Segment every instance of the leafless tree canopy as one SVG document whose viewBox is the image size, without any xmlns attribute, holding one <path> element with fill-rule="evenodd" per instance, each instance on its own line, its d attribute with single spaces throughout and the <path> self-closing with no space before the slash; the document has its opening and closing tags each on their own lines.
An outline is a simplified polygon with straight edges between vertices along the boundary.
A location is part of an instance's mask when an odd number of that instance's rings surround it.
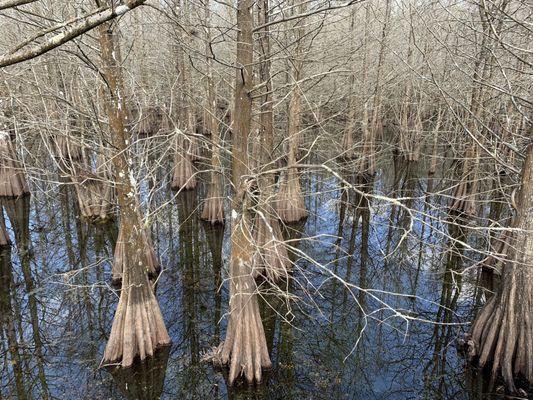
<svg viewBox="0 0 533 400">
<path fill-rule="evenodd" d="M 304 378 L 315 373 L 305 361 L 293 362 L 292 342 L 310 344 L 313 335 L 346 335 L 333 358 L 358 365 L 383 345 L 405 355 L 408 337 L 424 348 L 416 357 L 429 360 L 418 382 L 442 379 L 428 397 L 455 398 L 443 389 L 449 360 L 464 369 L 464 392 L 501 390 L 525 399 L 533 385 L 533 46 L 533 9 L 529 0 L 476 0 L 468 2 L 409 0 L 287 0 L 162 0 L 0 0 L 0 355 L 0 398 L 61 398 L 55 364 L 65 353 L 58 330 L 67 341 L 86 335 L 99 359 L 86 369 L 108 368 L 125 398 L 162 398 L 167 364 L 175 366 L 177 350 L 188 340 L 190 362 L 198 371 L 223 376 L 228 386 L 262 385 L 272 391 L 285 380 L 301 382 L 300 398 L 315 398 Z M 329 379 L 345 392 L 353 389 L 344 373 L 328 379 L 311 380 L 316 388 Z M 178 382 L 173 384 L 194 398 L 204 384 Z M 209 313 L 210 326 L 199 333 L 203 318 L 194 314 L 198 308 Z M 110 396 L 94 390 L 82 396 Z M 71 318 L 78 307 L 83 318 Z M 184 328 L 175 320 L 182 315 Z"/>
</svg>

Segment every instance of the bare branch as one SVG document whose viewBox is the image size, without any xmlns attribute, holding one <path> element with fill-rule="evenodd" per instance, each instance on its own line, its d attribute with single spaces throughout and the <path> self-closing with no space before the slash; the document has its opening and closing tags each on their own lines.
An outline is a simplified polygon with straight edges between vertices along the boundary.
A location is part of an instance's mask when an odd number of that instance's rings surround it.
<svg viewBox="0 0 533 400">
<path fill-rule="evenodd" d="M 72 24 L 61 24 L 55 29 L 51 29 L 51 31 L 64 28 L 64 31 L 51 37 L 44 42 L 28 48 L 29 44 L 38 38 L 42 36 L 42 32 L 35 35 L 34 39 L 26 41 L 26 45 L 17 49 L 11 54 L 6 54 L 0 57 L 0 68 L 32 59 L 64 44 L 106 22 L 124 14 L 133 9 L 145 3 L 145 0 L 134 0 L 128 3 L 115 7 L 106 8 L 95 14 L 91 13 Z"/>
<path fill-rule="evenodd" d="M 23 5 L 33 3 L 39 1 L 37 0 L 2 0 L 4 1 L 0 1 L 0 10 L 3 10 Z"/>
</svg>

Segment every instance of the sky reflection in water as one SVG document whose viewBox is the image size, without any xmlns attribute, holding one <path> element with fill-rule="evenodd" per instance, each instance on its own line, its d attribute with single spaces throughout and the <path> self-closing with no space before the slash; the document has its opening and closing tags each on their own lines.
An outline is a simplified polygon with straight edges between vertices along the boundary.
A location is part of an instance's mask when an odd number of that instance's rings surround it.
<svg viewBox="0 0 533 400">
<path fill-rule="evenodd" d="M 109 286 L 112 251 L 117 232 L 114 224 L 90 226 L 76 218 L 76 205 L 72 190 L 64 185 L 49 197 L 36 192 L 31 198 L 30 228 L 31 246 L 24 232 L 24 217 L 13 223 L 13 211 L 8 217 L 8 227 L 19 248 L 2 254 L 2 329 L 0 398 L 32 398 L 79 399 L 200 399 L 223 398 L 301 399 L 482 399 L 481 382 L 468 370 L 454 348 L 454 340 L 468 325 L 439 326 L 398 317 L 388 306 L 419 319 L 460 324 L 471 320 L 474 296 L 473 280 L 467 277 L 459 282 L 443 271 L 470 264 L 475 255 L 456 248 L 454 252 L 441 232 L 447 232 L 444 198 L 425 197 L 426 180 L 415 165 L 397 165 L 377 175 L 370 190 L 374 193 L 406 198 L 402 203 L 415 210 L 413 221 L 404 208 L 379 199 L 371 199 L 369 205 L 352 191 L 342 192 L 337 181 L 317 173 L 303 178 L 310 215 L 304 226 L 289 227 L 285 232 L 294 248 L 292 256 L 297 262 L 293 279 L 287 284 L 294 299 L 289 306 L 273 294 L 264 296 L 261 306 L 274 368 L 267 375 L 263 386 L 253 389 L 240 388 L 228 392 L 223 373 L 201 361 L 202 355 L 222 340 L 226 322 L 227 284 L 216 290 L 227 276 L 229 253 L 228 229 L 213 229 L 198 220 L 202 194 L 192 191 L 180 194 L 158 214 L 151 228 L 164 271 L 159 281 L 157 294 L 173 345 L 145 364 L 123 373 L 98 369 L 118 298 Z M 167 191 L 151 205 L 153 209 L 173 196 Z M 412 220 L 412 232 L 401 240 Z M 358 287 L 374 289 L 368 292 L 359 291 Z"/>
</svg>

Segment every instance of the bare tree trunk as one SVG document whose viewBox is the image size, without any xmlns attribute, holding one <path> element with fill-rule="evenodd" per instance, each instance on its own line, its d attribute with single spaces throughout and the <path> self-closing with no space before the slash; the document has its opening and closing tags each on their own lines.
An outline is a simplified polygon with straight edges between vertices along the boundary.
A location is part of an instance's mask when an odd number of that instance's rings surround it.
<svg viewBox="0 0 533 400">
<path fill-rule="evenodd" d="M 289 107 L 288 138 L 289 136 L 287 170 L 284 177 L 281 181 L 279 191 L 277 197 L 277 210 L 279 218 L 283 221 L 288 223 L 295 222 L 306 218 L 308 214 L 306 209 L 301 187 L 299 171 L 296 165 L 300 146 L 301 114 L 301 97 L 302 95 L 300 85 L 301 72 L 303 65 L 303 42 L 306 29 L 302 26 L 305 21 L 302 19 L 297 22 L 296 35 L 296 48 L 292 63 L 292 78 L 294 81 Z M 306 3 L 304 2 L 298 6 L 298 13 L 303 14 L 306 10 Z"/>
<path fill-rule="evenodd" d="M 365 161 L 365 168 L 360 172 L 365 173 L 373 176 L 376 170 L 375 151 L 375 144 L 376 138 L 382 136 L 383 132 L 382 107 L 383 85 L 382 78 L 385 61 L 387 41 L 388 37 L 391 11 L 391 0 L 385 0 L 385 14 L 382 29 L 376 76 L 376 80 L 374 92 L 372 111 L 372 119 L 369 128 L 364 133 L 363 141 Z M 365 118 L 365 126 L 367 120 Z"/>
<path fill-rule="evenodd" d="M 511 234 L 511 244 L 507 247 L 509 251 L 508 260 L 502 271 L 501 284 L 497 293 L 484 306 L 474 321 L 471 331 L 470 354 L 481 367 L 490 367 L 492 379 L 501 374 L 509 392 L 517 392 L 516 378 L 521 377 L 531 385 L 533 381 L 533 145 L 530 144 L 527 150 L 527 156 L 522 169 L 521 188 L 517 204 L 517 212 L 513 224 L 516 231 Z"/>
<path fill-rule="evenodd" d="M 191 151 L 193 144 L 188 135 L 179 130 L 176 130 L 175 135 L 176 135 L 175 140 L 176 145 L 175 148 L 175 153 L 171 187 L 174 190 L 188 190 L 196 188 L 197 183 L 195 167 L 192 162 Z"/>
<path fill-rule="evenodd" d="M 410 162 L 417 162 L 419 158 L 422 138 L 420 134 L 422 129 L 421 116 L 421 103 L 420 98 L 414 86 L 411 70 L 415 68 L 413 61 L 413 47 L 416 46 L 412 5 L 409 3 L 409 21 L 410 25 L 409 36 L 409 41 L 406 60 L 407 65 L 410 70 L 407 75 L 407 83 L 405 91 L 404 100 L 400 112 L 400 144 L 400 149 L 404 159 Z"/>
<path fill-rule="evenodd" d="M 29 194 L 29 189 L 26 180 L 24 171 L 20 163 L 8 133 L 0 130 L 0 197 L 7 197 L 11 198 L 18 197 Z"/>
<path fill-rule="evenodd" d="M 267 26 L 259 33 L 259 52 L 260 56 L 259 75 L 264 88 L 264 92 L 260 99 L 261 103 L 259 138 L 260 147 L 258 156 L 258 160 L 260 168 L 258 182 L 258 187 L 260 192 L 256 215 L 254 237 L 257 248 L 254 257 L 254 265 L 253 269 L 255 274 L 262 274 L 272 281 L 276 281 L 282 276 L 286 276 L 291 266 L 286 247 L 284 243 L 280 226 L 273 206 L 275 194 L 274 190 L 275 184 L 274 174 L 270 171 L 275 168 L 272 157 L 274 149 L 274 134 L 270 48 L 269 27 Z M 269 22 L 269 0 L 261 0 L 258 4 L 258 22 L 261 27 Z"/>
<path fill-rule="evenodd" d="M 355 119 L 357 105 L 355 91 L 356 91 L 355 78 L 355 72 L 352 64 L 352 71 L 349 78 L 350 95 L 348 103 L 348 115 L 345 126 L 343 136 L 341 152 L 341 157 L 346 160 L 351 160 L 354 156 L 354 139 L 353 137 L 355 128 L 356 118 Z M 356 15 L 356 8 L 354 7 L 351 13 L 350 20 L 350 55 L 354 54 L 355 40 L 354 35 L 354 31 Z M 365 73 L 364 66 L 363 68 L 363 82 L 362 86 L 363 90 L 363 95 L 366 88 Z M 366 57 L 366 34 L 365 36 L 363 46 L 363 57 Z M 366 32 L 366 23 L 369 21 L 365 21 L 365 34 Z"/>
<path fill-rule="evenodd" d="M 197 140 L 194 134 L 193 111 L 190 106 L 190 102 L 189 98 L 191 87 L 189 80 L 189 69 L 184 50 L 182 32 L 178 33 L 178 48 L 176 64 L 180 86 L 179 106 L 178 115 L 178 125 L 179 129 L 175 131 L 175 154 L 173 172 L 171 186 L 173 190 L 187 189 L 192 189 L 196 187 L 195 169 L 193 163 L 197 158 Z M 188 5 L 187 0 L 182 0 L 182 4 L 179 7 L 179 12 L 183 19 L 187 20 L 187 9 Z"/>
<path fill-rule="evenodd" d="M 221 144 L 218 120 L 216 113 L 216 86 L 214 81 L 211 51 L 211 34 L 210 25 L 211 21 L 209 0 L 204 3 L 205 11 L 206 33 L 206 61 L 207 71 L 206 75 L 207 87 L 207 96 L 204 115 L 204 122 L 207 135 L 211 137 L 212 145 L 210 183 L 208 192 L 204 203 L 204 207 L 200 218 L 214 224 L 224 224 L 224 195 L 222 183 L 222 167 L 220 157 L 220 148 Z"/>
<path fill-rule="evenodd" d="M 221 351 L 220 360 L 221 364 L 230 364 L 229 385 L 243 374 L 248 382 L 261 381 L 263 368 L 269 368 L 271 363 L 266 342 L 265 334 L 259 310 L 256 285 L 252 269 L 253 242 L 250 225 L 248 190 L 250 185 L 244 179 L 249 173 L 247 147 L 251 125 L 252 101 L 250 94 L 252 87 L 253 40 L 252 33 L 252 0 L 239 0 L 237 14 L 237 64 L 233 120 L 232 175 L 233 184 L 236 190 L 232 204 L 232 223 L 230 269 L 230 288 L 229 321 L 225 340 Z"/>
<path fill-rule="evenodd" d="M 128 158 L 130 136 L 126 128 L 127 116 L 120 62 L 117 58 L 116 43 L 113 37 L 113 27 L 109 24 L 99 26 L 99 33 L 103 71 L 108 89 L 105 99 L 111 134 L 111 140 L 117 154 L 112 158 L 115 169 L 117 195 L 120 211 L 120 237 L 123 241 L 117 244 L 117 251 L 123 248 L 123 253 L 116 257 L 121 261 L 122 277 L 122 288 L 109 339 L 105 351 L 102 363 L 112 363 L 119 362 L 123 367 L 131 366 L 136 356 L 142 360 L 153 355 L 158 347 L 169 344 L 170 341 L 158 303 L 148 278 L 153 249 L 147 241 L 145 228 L 142 224 L 135 179 Z"/>
</svg>

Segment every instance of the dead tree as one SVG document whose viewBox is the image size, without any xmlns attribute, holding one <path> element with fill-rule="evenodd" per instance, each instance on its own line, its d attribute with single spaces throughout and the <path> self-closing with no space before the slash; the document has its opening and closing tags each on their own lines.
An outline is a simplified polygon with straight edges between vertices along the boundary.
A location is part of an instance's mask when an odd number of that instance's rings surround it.
<svg viewBox="0 0 533 400">
<path fill-rule="evenodd" d="M 481 309 L 472 326 L 470 355 L 480 366 L 490 369 L 492 379 L 501 374 L 509 392 L 517 392 L 516 378 L 523 378 L 530 386 L 533 382 L 533 218 L 533 145 L 530 143 L 522 170 L 521 187 L 517 203 L 517 212 L 513 224 L 514 231 L 510 235 L 510 244 L 508 248 L 508 260 L 502 268 L 501 284 L 497 292 Z"/>
<path fill-rule="evenodd" d="M 121 68 L 121 62 L 118 58 L 118 43 L 111 24 L 106 24 L 99 27 L 99 36 L 103 66 L 102 70 L 105 77 L 108 89 L 105 98 L 106 109 L 108 114 L 112 143 L 117 152 L 112 159 L 115 170 L 117 195 L 120 213 L 121 244 L 117 246 L 122 267 L 122 288 L 109 339 L 104 354 L 102 364 L 119 363 L 124 367 L 131 366 L 136 356 L 141 359 L 154 355 L 157 348 L 168 345 L 170 341 L 159 306 L 148 277 L 148 273 L 152 260 L 153 248 L 146 246 L 146 230 L 142 223 L 136 189 L 136 184 L 129 160 L 129 144 L 131 137 L 126 128 L 127 117 Z"/>
<path fill-rule="evenodd" d="M 279 190 L 277 197 L 277 212 L 279 217 L 283 222 L 292 223 L 306 218 L 308 214 L 305 205 L 300 182 L 300 175 L 297 166 L 297 157 L 299 152 L 301 128 L 301 96 L 302 96 L 300 84 L 301 73 L 303 66 L 303 45 L 305 30 L 303 26 L 304 20 L 302 19 L 297 22 L 296 33 L 296 45 L 295 54 L 292 60 L 292 78 L 294 81 L 289 107 L 288 138 L 289 136 L 288 149 L 288 161 L 287 170 L 284 176 L 281 180 Z M 304 2 L 298 6 L 298 13 L 303 14 L 306 10 L 306 3 Z"/>
<path fill-rule="evenodd" d="M 363 155 L 362 160 L 358 169 L 359 174 L 374 176 L 376 169 L 376 139 L 383 135 L 383 93 L 384 67 L 385 67 L 387 43 L 390 27 L 391 10 L 392 6 L 390 0 L 385 0 L 385 13 L 382 28 L 380 42 L 380 47 L 376 69 L 376 75 L 372 109 L 370 123 L 367 123 L 368 119 L 367 114 L 364 115 L 363 146 Z M 367 12 L 367 20 L 370 18 L 368 10 Z M 366 175 L 364 180 L 369 180 Z"/>
<path fill-rule="evenodd" d="M 400 133 L 399 146 L 401 153 L 406 161 L 411 162 L 416 162 L 419 160 L 422 136 L 421 135 L 422 128 L 421 115 L 421 101 L 416 101 L 421 95 L 416 93 L 412 79 L 408 78 L 403 101 L 400 112 L 400 116 L 399 133 Z M 409 38 L 406 61 L 409 68 L 413 69 L 413 48 L 416 44 L 413 19 L 413 12 L 411 4 L 409 2 L 409 13 L 410 25 Z M 411 71 L 408 71 L 408 76 L 412 75 Z"/>
<path fill-rule="evenodd" d="M 23 196 L 30 193 L 26 180 L 24 171 L 20 163 L 8 133 L 0 130 L 0 197 L 11 197 L 11 198 Z"/>
<path fill-rule="evenodd" d="M 434 176 L 437 170 L 438 158 L 437 149 L 438 151 L 439 134 L 442 122 L 442 113 L 441 109 L 439 109 L 436 122 L 434 127 L 432 131 L 432 152 L 428 171 L 428 175 L 431 179 Z M 432 184 L 432 179 L 431 181 Z"/>
<path fill-rule="evenodd" d="M 201 219 L 207 221 L 212 224 L 224 224 L 224 202 L 222 180 L 222 167 L 220 157 L 220 150 L 221 144 L 218 120 L 216 115 L 217 109 L 216 92 L 216 88 L 213 75 L 213 70 L 211 52 L 211 36 L 210 25 L 211 19 L 209 6 L 209 1 L 205 1 L 205 10 L 206 32 L 206 64 L 207 70 L 206 74 L 207 96 L 204 116 L 205 134 L 211 137 L 211 165 L 209 189 L 204 204 Z"/>
<path fill-rule="evenodd" d="M 260 99 L 261 103 L 259 126 L 259 140 L 255 141 L 260 145 L 257 156 L 259 164 L 259 175 L 258 180 L 259 198 L 254 227 L 254 238 L 256 247 L 253 270 L 256 275 L 261 274 L 265 276 L 271 281 L 275 281 L 288 273 L 292 265 L 289 259 L 287 249 L 283 239 L 281 228 L 273 206 L 275 194 L 275 177 L 271 171 L 275 166 L 273 158 L 274 146 L 274 134 L 270 44 L 270 34 L 268 25 L 269 17 L 269 0 L 261 0 L 258 4 L 258 22 L 260 26 L 265 26 L 260 33 L 258 43 L 260 57 L 259 62 L 259 74 L 264 90 Z"/>
<path fill-rule="evenodd" d="M 237 4 L 237 62 L 233 117 L 232 180 L 236 190 L 232 204 L 232 230 L 231 239 L 229 321 L 225 339 L 221 352 L 217 360 L 224 365 L 229 365 L 229 385 L 242 375 L 249 383 L 262 381 L 262 368 L 269 368 L 271 364 L 257 298 L 257 288 L 252 269 L 253 241 L 250 224 L 248 191 L 250 186 L 244 177 L 249 174 L 248 161 L 248 137 L 251 128 L 252 106 L 252 99 L 249 94 L 252 88 L 253 39 L 252 32 L 252 10 L 253 4 L 252 0 L 239 0 Z"/>
<path fill-rule="evenodd" d="M 187 148 L 181 149 L 186 152 L 181 155 L 187 157 L 193 162 L 198 161 L 199 148 L 195 134 L 195 125 L 196 119 L 194 109 L 191 104 L 191 95 L 193 84 L 191 80 L 191 64 L 186 54 L 184 44 L 187 39 L 183 34 L 183 28 L 180 26 L 177 31 L 177 41 L 176 67 L 178 74 L 178 82 L 180 86 L 178 110 L 178 127 L 181 132 L 186 135 Z M 186 26 L 190 26 L 190 0 L 183 0 L 179 10 L 180 19 L 184 22 Z"/>
</svg>

